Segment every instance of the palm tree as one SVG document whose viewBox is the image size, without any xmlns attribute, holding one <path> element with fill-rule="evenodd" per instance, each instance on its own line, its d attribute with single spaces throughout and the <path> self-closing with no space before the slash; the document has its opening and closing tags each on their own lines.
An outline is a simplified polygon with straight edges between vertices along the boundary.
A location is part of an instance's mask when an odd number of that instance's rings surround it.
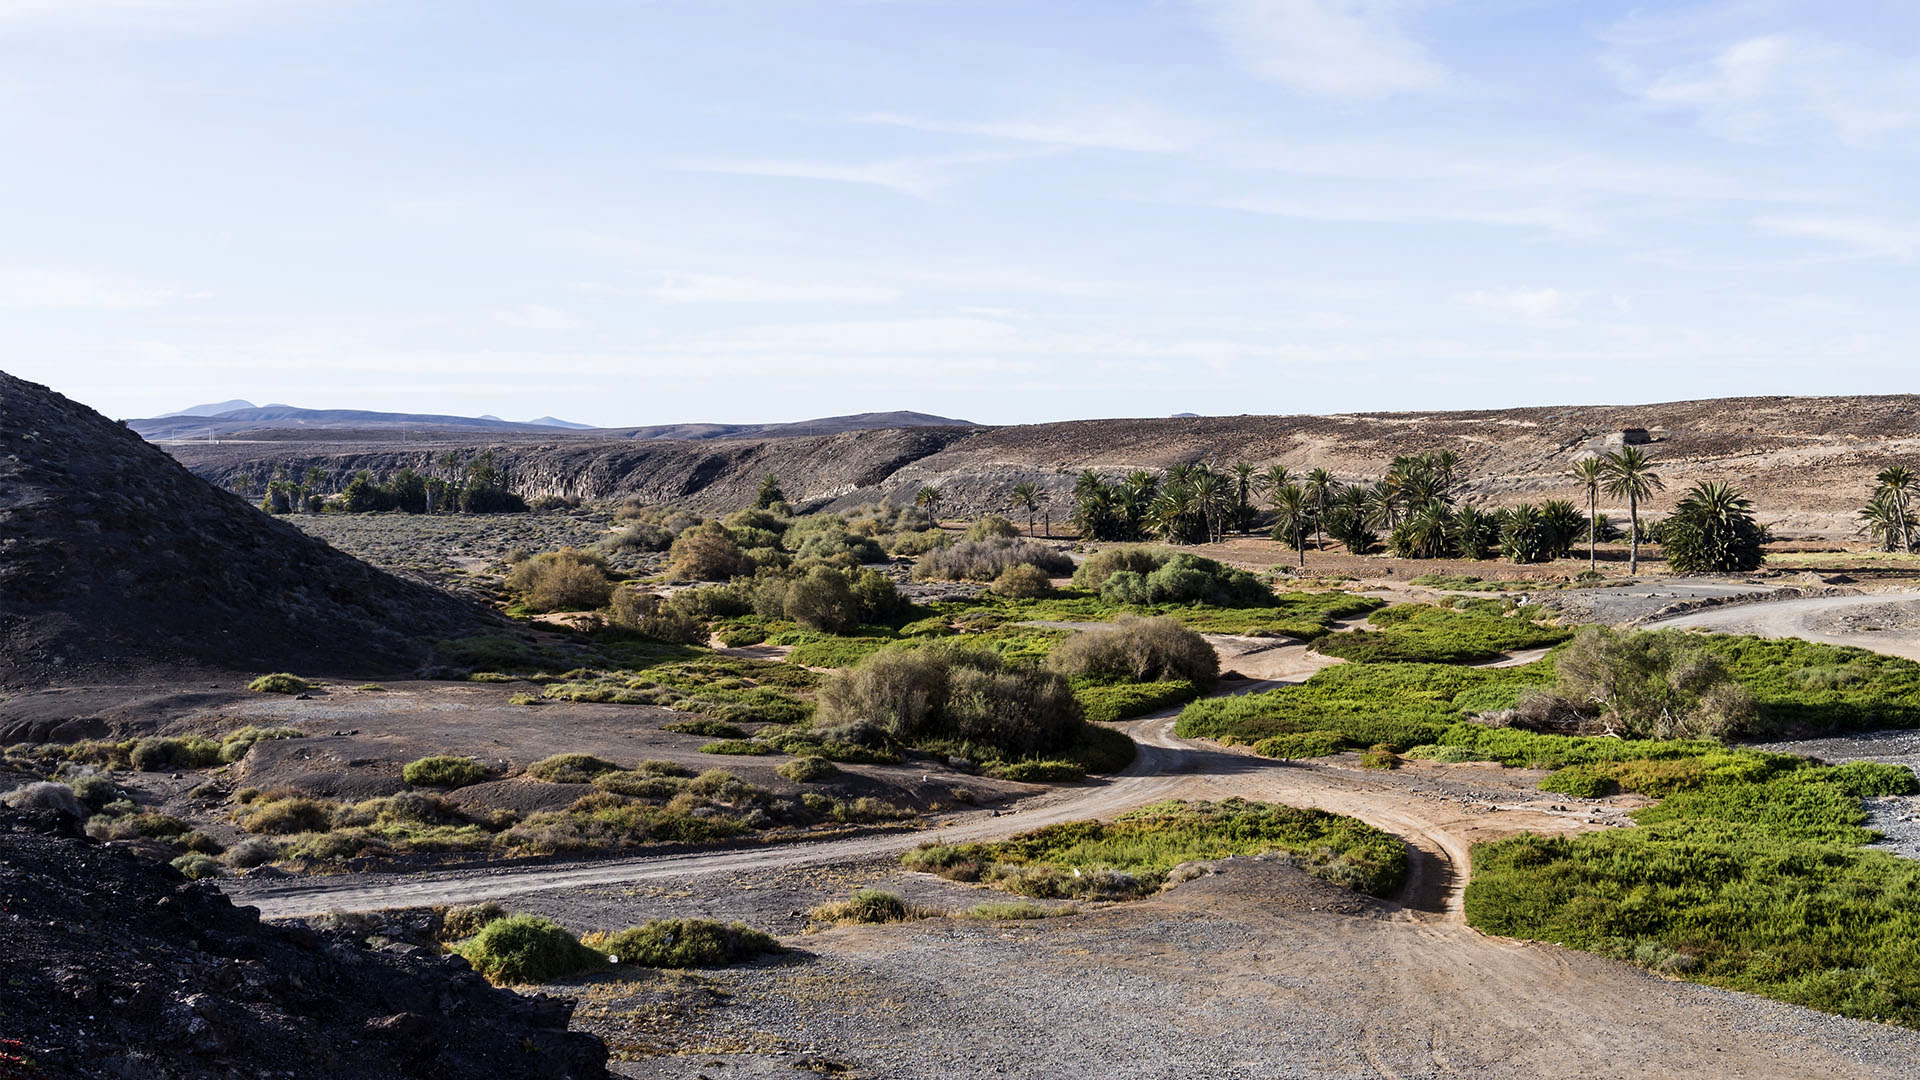
<svg viewBox="0 0 1920 1080">
<path fill-rule="evenodd" d="M 1393 543 L 1396 555 L 1409 558 L 1439 558 L 1446 554 L 1454 516 L 1451 510 L 1443 500 L 1434 497 L 1410 514 L 1404 526 L 1394 534 Z"/>
<path fill-rule="evenodd" d="M 1160 491 L 1161 481 L 1159 475 L 1149 470 L 1141 469 L 1130 473 L 1121 483 L 1117 498 L 1117 503 L 1128 539 L 1138 539 L 1144 535 L 1150 511 Z"/>
<path fill-rule="evenodd" d="M 1192 490 L 1188 485 L 1169 483 L 1156 497 L 1148 513 L 1148 520 L 1163 539 L 1169 542 L 1183 542 L 1190 537 L 1194 518 L 1195 501 Z"/>
<path fill-rule="evenodd" d="M 1653 459 L 1637 446 L 1625 446 L 1605 457 L 1603 467 L 1606 476 L 1605 489 L 1609 495 L 1628 498 L 1631 524 L 1629 574 L 1637 574 L 1637 559 L 1640 531 L 1638 516 L 1638 502 L 1664 487 L 1663 479 L 1652 469 Z"/>
<path fill-rule="evenodd" d="M 927 513 L 931 527 L 937 528 L 939 524 L 938 513 L 937 509 L 940 497 L 939 491 L 930 484 L 919 489 L 916 493 L 914 503 Z"/>
<path fill-rule="evenodd" d="M 1860 531 L 1868 536 L 1885 551 L 1892 553 L 1915 526 L 1913 516 L 1904 510 L 1890 492 L 1883 489 L 1876 492 L 1866 506 L 1859 510 L 1857 515 L 1861 521 Z"/>
<path fill-rule="evenodd" d="M 1396 483 L 1390 479 L 1382 479 L 1366 489 L 1366 503 L 1371 521 L 1389 533 L 1397 526 L 1397 512 L 1400 502 L 1400 495 Z"/>
<path fill-rule="evenodd" d="M 1889 495 L 1899 511 L 1898 517 L 1903 523 L 1906 519 L 1909 506 L 1909 498 L 1916 486 L 1916 479 L 1913 473 L 1904 466 L 1894 465 L 1882 470 L 1876 477 L 1880 491 Z M 1910 529 L 1903 527 L 1900 534 L 1901 551 L 1911 553 Z"/>
<path fill-rule="evenodd" d="M 1457 482 L 1460 459 L 1453 450 L 1441 450 L 1427 456 L 1428 467 L 1443 489 L 1443 498 L 1450 498 L 1452 489 Z"/>
<path fill-rule="evenodd" d="M 1011 497 L 1014 506 L 1024 508 L 1029 514 L 1029 536 L 1034 532 L 1034 522 L 1041 499 L 1037 485 L 1031 482 L 1024 482 L 1012 488 Z"/>
<path fill-rule="evenodd" d="M 1365 554 L 1376 539 L 1369 527 L 1368 490 L 1360 485 L 1351 485 L 1341 488 L 1335 496 L 1327 524 L 1327 534 L 1342 543 L 1351 554 Z"/>
<path fill-rule="evenodd" d="M 1284 465 L 1273 464 L 1254 478 L 1254 488 L 1268 499 L 1270 507 L 1274 493 L 1293 482 L 1292 474 Z"/>
<path fill-rule="evenodd" d="M 1587 494 L 1590 572 L 1597 572 L 1596 537 L 1597 498 L 1601 485 L 1606 479 L 1606 469 L 1602 459 L 1596 456 L 1590 456 L 1578 460 L 1571 471 L 1574 478 L 1580 481 Z"/>
<path fill-rule="evenodd" d="M 1669 566 L 1678 572 L 1730 572 L 1756 569 L 1763 560 L 1764 529 L 1754 520 L 1751 501 L 1725 483 L 1700 482 L 1686 493 L 1664 525 L 1664 540 Z"/>
<path fill-rule="evenodd" d="M 1340 487 L 1338 480 L 1324 467 L 1316 467 L 1307 474 L 1304 489 L 1315 508 L 1316 549 L 1324 547 L 1322 524 L 1327 514 L 1330 500 L 1336 495 Z"/>
<path fill-rule="evenodd" d="M 1196 510 L 1200 516 L 1207 543 L 1213 542 L 1215 536 L 1225 531 L 1223 527 L 1229 510 L 1233 506 L 1234 492 L 1232 485 L 1224 475 L 1212 469 L 1202 466 L 1197 472 L 1191 484 Z"/>
<path fill-rule="evenodd" d="M 1250 463 L 1242 461 L 1234 464 L 1230 471 L 1233 478 L 1236 498 L 1236 523 L 1242 532 L 1249 531 L 1252 515 L 1251 495 L 1257 474 L 1256 467 Z"/>
<path fill-rule="evenodd" d="M 1269 496 L 1277 517 L 1274 532 L 1276 538 L 1286 537 L 1299 554 L 1299 567 L 1304 568 L 1305 535 L 1312 525 L 1313 514 L 1312 503 L 1303 488 L 1296 484 L 1287 484 Z"/>
</svg>

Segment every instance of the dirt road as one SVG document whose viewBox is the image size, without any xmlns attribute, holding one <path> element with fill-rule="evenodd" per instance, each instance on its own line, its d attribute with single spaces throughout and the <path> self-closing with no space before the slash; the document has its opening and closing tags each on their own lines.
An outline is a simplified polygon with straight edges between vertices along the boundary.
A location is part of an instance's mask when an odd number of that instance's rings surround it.
<svg viewBox="0 0 1920 1080">
<path fill-rule="evenodd" d="M 1816 642 L 1857 647 L 1920 661 L 1920 592 L 1902 590 L 1868 594 L 1776 600 L 1711 608 L 1645 624 L 1650 628 L 1698 629 L 1770 637 L 1797 637 Z"/>
</svg>

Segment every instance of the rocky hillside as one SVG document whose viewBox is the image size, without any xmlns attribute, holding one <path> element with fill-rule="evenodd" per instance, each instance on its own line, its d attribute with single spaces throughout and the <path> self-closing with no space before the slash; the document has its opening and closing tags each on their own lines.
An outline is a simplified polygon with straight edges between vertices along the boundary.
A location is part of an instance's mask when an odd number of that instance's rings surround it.
<svg viewBox="0 0 1920 1080">
<path fill-rule="evenodd" d="M 1462 457 L 1469 496 L 1494 504 L 1549 497 L 1581 497 L 1565 472 L 1579 454 L 1618 447 L 1625 429 L 1646 429 L 1668 487 L 1656 510 L 1698 479 L 1727 480 L 1748 491 L 1766 518 L 1788 531 L 1845 536 L 1874 472 L 1892 460 L 1920 460 L 1920 397 L 1740 398 L 1634 406 L 1587 406 L 1456 412 L 1097 420 L 994 428 L 859 432 L 839 436 L 698 443 L 663 441 L 643 446 L 590 439 L 542 444 L 500 443 L 497 453 L 521 493 L 679 500 L 706 509 L 732 508 L 749 499 L 762 474 L 774 472 L 789 494 L 812 505 L 844 505 L 881 498 L 906 499 L 923 484 L 941 488 L 944 508 L 956 515 L 1006 508 L 1011 487 L 1032 480 L 1049 492 L 1056 520 L 1067 513 L 1073 479 L 1084 468 L 1111 475 L 1183 462 L 1282 464 L 1297 470 L 1325 467 L 1347 481 L 1378 476 L 1395 455 L 1448 448 Z M 424 466 L 430 453 L 391 446 L 327 453 L 331 448 L 283 443 L 170 448 L 195 470 L 222 484 L 244 471 L 265 477 L 276 464 L 318 465 L 340 481 L 362 467 L 381 473 L 401 465 Z"/>
<path fill-rule="evenodd" d="M 568 1032 L 572 1003 L 492 988 L 462 961 L 406 944 L 372 950 L 352 935 L 262 924 L 253 908 L 235 908 L 211 882 L 192 883 L 161 863 L 83 838 L 45 813 L 30 815 L 0 809 L 0 907 L 8 977 L 0 986 L 0 1077 L 143 1077 L 155 1080 L 284 1077 L 343 1080 L 542 1078 L 584 1080 L 605 1076 L 606 1048 L 595 1036 Z"/>
<path fill-rule="evenodd" d="M 0 373 L 0 686 L 74 682 L 113 671 L 198 667 L 248 671 L 292 669 L 310 673 L 383 673 L 410 669 L 425 658 L 430 639 L 473 630 L 484 618 L 477 609 L 436 589 L 390 575 L 335 550 L 206 482 L 126 428 L 50 390 Z"/>
</svg>

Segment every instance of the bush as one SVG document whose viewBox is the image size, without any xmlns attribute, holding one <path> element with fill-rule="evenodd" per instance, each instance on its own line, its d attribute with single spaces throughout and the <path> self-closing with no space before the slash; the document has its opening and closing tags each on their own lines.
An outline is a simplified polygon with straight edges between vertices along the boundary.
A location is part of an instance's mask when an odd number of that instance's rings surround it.
<svg viewBox="0 0 1920 1080">
<path fill-rule="evenodd" d="M 323 832 L 331 828 L 335 809 L 332 804 L 304 796 L 284 796 L 276 798 L 263 798 L 255 800 L 239 818 L 240 825 L 248 832 L 281 835 L 309 832 Z"/>
<path fill-rule="evenodd" d="M 980 541 L 998 538 L 1017 538 L 1020 534 L 1015 524 L 1004 516 L 990 514 L 981 517 L 970 524 L 963 534 L 963 541 Z"/>
<path fill-rule="evenodd" d="M 865 888 L 855 890 L 847 901 L 815 908 L 810 914 L 815 918 L 826 921 L 876 924 L 906 921 L 935 914 L 908 904 L 896 894 L 874 889 Z"/>
<path fill-rule="evenodd" d="M 242 840 L 227 849 L 223 856 L 229 865 L 239 869 L 248 869 L 272 862 L 280 856 L 280 843 L 261 837 L 251 837 Z"/>
<path fill-rule="evenodd" d="M 1604 627 L 1584 627 L 1557 659 L 1558 693 L 1597 710 L 1607 732 L 1633 738 L 1686 738 L 1729 735 L 1745 730 L 1757 719 L 1758 707 L 1752 695 L 1735 681 L 1718 655 L 1679 632 L 1665 631 L 1621 633 Z"/>
<path fill-rule="evenodd" d="M 1085 779 L 1085 770 L 1076 763 L 1060 760 L 1030 760 L 1011 763 L 998 770 L 999 777 L 1011 781 L 1034 783 L 1077 782 Z"/>
<path fill-rule="evenodd" d="M 527 609 L 541 612 L 596 609 L 607 604 L 612 590 L 607 574 L 607 564 L 600 555 L 573 548 L 564 548 L 558 551 L 540 554 L 520 562 L 507 576 L 505 584 Z"/>
<path fill-rule="evenodd" d="M 724 581 L 753 572 L 754 562 L 741 548 L 729 531 L 717 522 L 708 522 L 682 532 L 671 546 L 668 565 L 669 576 L 678 581 Z"/>
<path fill-rule="evenodd" d="M 225 870 L 219 860 L 202 853 L 189 853 L 171 860 L 170 865 L 189 879 L 196 880 L 222 876 Z"/>
<path fill-rule="evenodd" d="M 1364 767 L 1391 770 L 1400 767 L 1400 758 L 1388 744 L 1377 744 L 1360 753 L 1359 763 Z"/>
<path fill-rule="evenodd" d="M 66 782 L 76 797 L 91 808 L 98 809 L 120 797 L 120 790 L 110 777 L 96 773 L 70 777 Z"/>
<path fill-rule="evenodd" d="M 246 755 L 257 742 L 285 739 L 303 738 L 305 733 L 293 728 L 262 728 L 246 726 L 228 735 L 220 741 L 219 756 L 221 762 L 229 763 L 238 761 Z"/>
<path fill-rule="evenodd" d="M 505 917 L 505 910 L 496 902 L 489 901 L 476 905 L 450 907 L 443 915 L 440 936 L 442 940 L 455 941 L 475 936 L 487 926 Z"/>
<path fill-rule="evenodd" d="M 1171 550 L 1160 548 L 1127 546 L 1102 549 L 1087 557 L 1074 571 L 1072 582 L 1075 588 L 1098 592 L 1114 573 L 1125 571 L 1144 576 L 1160 568 L 1175 554 Z"/>
<path fill-rule="evenodd" d="M 661 968 L 688 968 L 721 966 L 784 950 L 772 936 L 739 924 L 692 918 L 657 919 L 616 933 L 589 935 L 585 943 L 608 954 L 615 963 Z"/>
<path fill-rule="evenodd" d="M 619 766 L 612 762 L 587 754 L 571 753 L 551 756 L 534 763 L 528 767 L 526 774 L 535 779 L 553 783 L 590 783 L 597 774 L 619 770 Z"/>
<path fill-rule="evenodd" d="M 411 762 L 403 767 L 402 778 L 408 785 L 448 788 L 456 788 L 482 782 L 491 778 L 493 774 L 491 769 L 471 759 L 451 756 L 429 756 Z"/>
<path fill-rule="evenodd" d="M 27 784 L 8 792 L 4 797 L 5 804 L 16 809 L 47 811 L 81 820 L 88 816 L 88 809 L 67 785 L 53 782 L 37 782 Z"/>
<path fill-rule="evenodd" d="M 1011 566 L 1026 564 L 1034 566 L 1051 576 L 1064 576 L 1074 571 L 1071 559 L 1059 550 L 1040 542 L 1018 538 L 997 537 L 984 540 L 964 540 L 950 547 L 931 551 L 921 557 L 914 570 L 915 578 L 992 582 Z"/>
<path fill-rule="evenodd" d="M 776 769 L 776 774 L 783 778 L 796 783 L 818 783 L 840 775 L 841 771 L 824 757 L 812 755 L 803 755 L 783 764 Z"/>
<path fill-rule="evenodd" d="M 1345 749 L 1347 742 L 1341 733 L 1333 731 L 1309 731 L 1300 733 L 1276 736 L 1261 740 L 1253 744 L 1252 748 L 1255 753 L 1266 757 L 1291 760 L 1331 756 Z"/>
<path fill-rule="evenodd" d="M 1272 591 L 1251 574 L 1202 557 L 1182 553 L 1173 555 L 1148 574 L 1123 569 L 1112 573 L 1101 586 L 1100 595 L 1107 603 L 1130 605 L 1185 604 L 1199 603 L 1222 607 L 1268 606 L 1276 602 Z"/>
<path fill-rule="evenodd" d="M 1095 677 L 1143 682 L 1187 681 L 1203 688 L 1212 686 L 1219 674 L 1218 656 L 1204 638 L 1172 618 L 1121 616 L 1105 627 L 1081 631 L 1055 646 L 1048 658 L 1048 666 L 1070 677 Z"/>
<path fill-rule="evenodd" d="M 746 731 L 737 725 L 707 718 L 699 718 L 665 724 L 663 730 L 673 733 L 698 736 L 715 739 L 742 739 L 746 737 Z"/>
<path fill-rule="evenodd" d="M 221 744 L 198 736 L 163 738 L 153 737 L 138 739 L 130 753 L 132 768 L 142 771 L 163 771 L 173 769 L 204 768 L 222 764 Z"/>
<path fill-rule="evenodd" d="M 918 649 L 889 647 L 871 655 L 854 668 L 831 676 L 821 688 L 817 722 L 827 728 L 869 726 L 904 743 L 928 739 L 976 740 L 1017 756 L 1059 749 L 1075 741 L 1082 726 L 1078 705 L 1066 680 L 1057 674 L 1006 665 L 994 652 L 935 643 Z"/>
<path fill-rule="evenodd" d="M 290 694 L 297 694 L 311 689 L 311 684 L 306 680 L 289 673 L 281 672 L 264 675 L 256 678 L 249 683 L 248 689 L 256 692 Z"/>
<path fill-rule="evenodd" d="M 1082 708 L 1084 718 L 1089 722 L 1112 723 L 1148 714 L 1193 700 L 1202 692 L 1195 684 L 1182 680 L 1145 683 L 1074 683 L 1074 693 Z"/>
<path fill-rule="evenodd" d="M 487 923 L 471 941 L 454 949 L 480 973 L 495 984 L 524 984 L 545 982 L 589 971 L 604 963 L 601 954 L 581 944 L 574 936 L 553 921 L 530 915 L 514 915 Z"/>
<path fill-rule="evenodd" d="M 699 748 L 701 753 L 719 755 L 768 756 L 780 753 L 777 749 L 766 743 L 740 739 L 728 739 L 708 743 Z"/>
<path fill-rule="evenodd" d="M 611 599 L 611 617 L 614 624 L 649 638 L 673 643 L 703 645 L 709 640 L 705 627 L 685 609 L 665 601 L 659 596 L 623 586 L 614 590 Z"/>
<path fill-rule="evenodd" d="M 1619 792 L 1620 784 L 1599 767 L 1591 765 L 1573 765 L 1555 771 L 1541 781 L 1538 786 L 1540 790 L 1561 793 L 1578 798 L 1602 798 Z"/>
<path fill-rule="evenodd" d="M 1036 566 L 1029 564 L 1018 564 L 1007 568 L 994 580 L 990 588 L 995 595 L 1017 599 L 1037 598 L 1051 594 L 1054 590 L 1048 574 Z"/>
</svg>

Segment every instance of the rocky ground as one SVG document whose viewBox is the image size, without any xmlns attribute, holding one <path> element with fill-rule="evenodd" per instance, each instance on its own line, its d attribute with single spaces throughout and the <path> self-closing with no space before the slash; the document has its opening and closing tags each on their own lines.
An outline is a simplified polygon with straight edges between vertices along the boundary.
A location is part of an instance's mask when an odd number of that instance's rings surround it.
<svg viewBox="0 0 1920 1080">
<path fill-rule="evenodd" d="M 605 1049 L 595 1037 L 568 1032 L 572 1003 L 493 989 L 463 962 L 404 944 L 375 950 L 350 936 L 263 925 L 251 908 L 236 908 L 212 885 L 191 883 L 169 868 L 125 849 L 98 846 L 46 816 L 0 812 L 0 932 L 7 978 L 0 985 L 0 1076 L 203 1080 L 278 1077 L 324 1080 L 529 1077 L 588 1078 L 604 1076 Z"/>
</svg>

